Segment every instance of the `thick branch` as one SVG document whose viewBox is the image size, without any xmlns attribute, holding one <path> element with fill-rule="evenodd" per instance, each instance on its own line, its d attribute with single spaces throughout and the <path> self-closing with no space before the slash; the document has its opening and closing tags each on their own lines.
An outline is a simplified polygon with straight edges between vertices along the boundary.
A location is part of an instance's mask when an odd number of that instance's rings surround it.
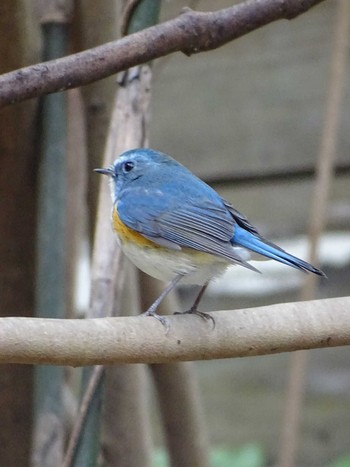
<svg viewBox="0 0 350 467">
<path fill-rule="evenodd" d="M 350 297 L 284 304 L 240 310 L 213 312 L 216 323 L 215 330 L 210 323 L 189 315 L 171 317 L 171 328 L 167 335 L 158 320 L 142 316 L 133 317 L 74 320 L 27 318 L 0 318 L 0 363 L 53 364 L 79 366 L 83 365 L 125 363 L 162 363 L 166 362 L 250 356 L 292 351 L 296 350 L 350 345 Z"/>
<path fill-rule="evenodd" d="M 9 104 L 40 95 L 64 90 L 84 85 L 132 67 L 169 54 L 174 52 L 181 51 L 188 55 L 217 48 L 237 38 L 271 22 L 281 19 L 292 19 L 324 0 L 249 0 L 236 6 L 213 12 L 204 13 L 187 10 L 177 18 L 146 29 L 113 42 L 108 43 L 98 47 L 62 58 L 27 67 L 0 76 L 0 106 L 4 106 Z"/>
</svg>

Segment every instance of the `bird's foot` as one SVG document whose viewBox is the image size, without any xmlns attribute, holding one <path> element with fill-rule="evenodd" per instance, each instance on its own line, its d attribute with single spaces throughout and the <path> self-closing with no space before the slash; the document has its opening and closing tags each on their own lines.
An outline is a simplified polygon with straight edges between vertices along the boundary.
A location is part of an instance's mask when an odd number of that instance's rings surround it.
<svg viewBox="0 0 350 467">
<path fill-rule="evenodd" d="M 166 329 L 166 333 L 167 335 L 170 329 L 170 321 L 165 317 L 158 314 L 150 307 L 146 312 L 142 313 L 142 316 L 149 316 L 153 317 L 159 321 L 165 328 Z"/>
<path fill-rule="evenodd" d="M 213 329 L 215 328 L 216 324 L 215 320 L 210 314 L 206 312 L 202 312 L 197 309 L 197 308 L 193 306 L 189 310 L 182 312 L 176 312 L 173 314 L 194 314 L 198 316 L 207 321 L 210 320 L 211 320 L 213 325 Z"/>
</svg>

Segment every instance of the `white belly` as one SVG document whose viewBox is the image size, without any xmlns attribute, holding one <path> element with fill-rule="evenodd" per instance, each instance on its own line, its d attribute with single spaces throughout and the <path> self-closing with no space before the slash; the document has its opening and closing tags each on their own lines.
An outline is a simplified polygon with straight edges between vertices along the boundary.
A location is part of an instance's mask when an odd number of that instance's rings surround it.
<svg viewBox="0 0 350 467">
<path fill-rule="evenodd" d="M 131 261 L 140 269 L 144 272 L 153 277 L 163 281 L 169 281 L 179 274 L 185 275 L 181 282 L 183 284 L 189 284 L 204 285 L 211 279 L 220 275 L 232 264 L 225 259 L 216 256 L 188 249 L 176 250 L 172 250 L 165 248 L 149 248 L 141 247 L 130 242 L 126 242 L 121 245 L 122 250 Z"/>
</svg>

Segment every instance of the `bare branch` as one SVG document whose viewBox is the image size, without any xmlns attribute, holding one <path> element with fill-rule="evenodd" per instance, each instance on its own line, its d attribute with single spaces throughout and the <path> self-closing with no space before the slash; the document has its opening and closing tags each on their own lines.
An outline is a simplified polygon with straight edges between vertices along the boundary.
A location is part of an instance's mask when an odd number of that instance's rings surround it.
<svg viewBox="0 0 350 467">
<path fill-rule="evenodd" d="M 350 344 L 350 297 L 291 303 L 240 310 L 212 312 L 216 322 L 216 329 L 196 316 L 171 316 L 171 329 L 167 335 L 159 322 L 149 317 L 140 316 L 134 317 L 106 318 L 79 320 L 42 319 L 38 318 L 0 318 L 0 363 L 52 364 L 76 366 L 98 364 L 137 363 L 162 363 L 166 362 L 239 357 L 268 354 L 306 349 L 341 346 Z"/>
<path fill-rule="evenodd" d="M 197 12 L 187 9 L 181 15 L 174 19 L 127 36 L 117 41 L 111 42 L 98 47 L 62 58 L 26 67 L 0 76 L 0 107 L 40 95 L 78 87 L 106 77 L 129 68 L 175 52 L 180 51 L 187 55 L 215 49 L 268 23 L 281 19 L 292 19 L 324 0 L 249 0 L 235 6 L 214 12 Z"/>
<path fill-rule="evenodd" d="M 74 458 L 84 426 L 85 425 L 89 410 L 97 389 L 101 382 L 104 372 L 104 368 L 101 364 L 94 367 L 81 402 L 77 416 L 75 418 L 75 422 L 69 440 L 62 467 L 69 467 L 73 466 Z"/>
</svg>

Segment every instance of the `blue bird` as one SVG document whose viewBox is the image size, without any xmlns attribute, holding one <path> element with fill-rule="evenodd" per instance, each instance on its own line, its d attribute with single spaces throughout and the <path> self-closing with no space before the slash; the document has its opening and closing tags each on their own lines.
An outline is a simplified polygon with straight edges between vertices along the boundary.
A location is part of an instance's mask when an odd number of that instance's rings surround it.
<svg viewBox="0 0 350 467">
<path fill-rule="evenodd" d="M 170 281 L 168 286 L 144 314 L 155 317 L 168 329 L 169 325 L 167 318 L 156 313 L 159 304 L 180 280 L 184 283 L 202 286 L 199 294 L 190 310 L 184 313 L 193 313 L 214 321 L 211 315 L 198 311 L 198 305 L 210 280 L 220 275 L 233 263 L 258 272 L 248 261 L 254 256 L 275 260 L 299 270 L 325 276 L 323 272 L 310 264 L 290 254 L 261 236 L 256 228 L 238 211 L 209 186 L 181 164 L 166 154 L 150 149 L 134 149 L 123 153 L 110 167 L 94 170 L 110 177 L 113 207 L 112 212 L 112 224 L 121 248 L 126 255 L 138 268 L 157 279 Z"/>
</svg>

